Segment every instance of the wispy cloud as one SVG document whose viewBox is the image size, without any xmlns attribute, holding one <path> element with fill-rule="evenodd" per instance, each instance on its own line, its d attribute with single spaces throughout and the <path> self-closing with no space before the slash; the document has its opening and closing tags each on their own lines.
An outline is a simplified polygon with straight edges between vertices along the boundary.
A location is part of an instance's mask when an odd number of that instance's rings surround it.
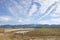
<svg viewBox="0 0 60 40">
<path fill-rule="evenodd" d="M 60 1 L 58 1 L 57 4 L 56 13 L 60 15 Z"/>
<path fill-rule="evenodd" d="M 31 22 L 31 19 L 29 18 L 25 18 L 25 19 L 20 17 L 18 20 L 18 22 Z"/>
<path fill-rule="evenodd" d="M 48 6 L 44 14 L 40 19 L 44 18 L 44 17 L 49 15 L 53 9 L 54 10 L 56 8 L 56 4 L 54 2 L 54 6 L 52 3 L 51 5 L 51 9 L 49 5 L 49 8 Z"/>
<path fill-rule="evenodd" d="M 11 17 L 7 16 L 0 16 L 0 21 L 11 21 L 13 19 Z"/>
<path fill-rule="evenodd" d="M 17 21 L 20 22 L 20 23 L 24 21 L 20 19 L 20 20 Z"/>
<path fill-rule="evenodd" d="M 19 18 L 21 15 L 27 15 L 27 11 L 29 9 L 29 6 L 31 5 L 31 1 L 28 1 L 28 0 L 25 1 L 23 0 L 22 1 L 19 0 L 19 1 L 17 0 L 17 1 L 14 0 L 10 0 L 10 3 L 7 4 L 6 2 L 7 5 L 6 6 L 13 16 L 15 16 L 15 17 Z M 31 13 L 28 14 L 31 15 Z M 34 9 L 35 9 L 35 6 Z M 32 11 L 29 11 L 32 12 Z M 18 1 L 18 2 L 17 1 Z M 27 2 L 28 2 L 28 3 Z"/>
<path fill-rule="evenodd" d="M 20 17 L 17 21 L 20 23 L 24 22 L 23 18 Z"/>
<path fill-rule="evenodd" d="M 31 20 L 32 19 L 28 18 L 24 21 L 29 22 L 31 22 Z"/>
<path fill-rule="evenodd" d="M 59 17 L 60 15 L 56 13 L 49 15 L 52 17 Z"/>
<path fill-rule="evenodd" d="M 50 5 L 56 1 L 54 0 L 47 0 L 45 1 L 41 1 L 40 5 L 41 3 L 41 8 L 40 12 L 42 13 L 46 13 L 45 12 Z"/>
<path fill-rule="evenodd" d="M 55 22 L 59 22 L 60 24 L 60 18 L 52 18 L 51 21 Z"/>
<path fill-rule="evenodd" d="M 34 4 L 30 10 L 28 14 L 28 17 L 32 16 L 35 11 L 37 10 L 37 6 Z"/>
<path fill-rule="evenodd" d="M 60 21 L 59 20 L 60 20 L 60 4 L 58 0 L 9 0 L 7 1 L 7 0 L 4 0 L 3 1 L 1 0 L 2 4 L 5 4 L 6 7 L 7 9 L 6 10 L 8 9 L 10 14 L 11 13 L 13 16 L 10 15 L 10 16 L 0 16 L 0 21 L 2 21 L 2 23 L 5 21 L 7 22 L 7 21 L 13 21 L 14 23 L 17 22 L 17 23 L 21 23 L 24 24 L 24 23 L 27 24 L 27 23 L 35 23 L 36 22 L 40 24 L 60 24 Z M 56 5 L 56 3 L 58 4 Z M 1 14 L 5 12 L 3 12 Z M 6 13 L 8 13 L 7 11 Z M 46 17 L 48 17 L 47 19 Z M 14 20 L 13 17 L 14 17 Z M 56 1 L 58 1 L 56 2 Z M 58 3 L 57 2 L 58 2 Z M 56 9 L 56 10 L 55 9 Z M 55 11 L 54 10 L 55 10 Z M 54 12 L 53 11 L 54 11 Z M 5 15 L 5 14 L 4 14 Z M 7 15 L 8 15 L 8 14 Z M 41 20 L 42 19 L 42 20 Z"/>
<path fill-rule="evenodd" d="M 54 24 L 60 24 L 60 20 L 59 22 L 60 18 L 52 18 L 47 20 L 42 20 L 37 23 L 40 24 L 51 24 L 49 25 Z"/>
</svg>

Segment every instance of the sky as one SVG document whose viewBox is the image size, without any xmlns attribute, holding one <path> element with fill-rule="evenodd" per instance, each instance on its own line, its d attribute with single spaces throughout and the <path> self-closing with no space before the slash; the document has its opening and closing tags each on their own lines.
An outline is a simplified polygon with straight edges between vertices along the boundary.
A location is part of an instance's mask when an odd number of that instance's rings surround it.
<svg viewBox="0 0 60 40">
<path fill-rule="evenodd" d="M 50 24 L 48 25 L 55 24 L 60 24 L 60 0 L 0 0 L 0 25 L 8 25 L 6 24 L 13 25 L 17 25 L 22 24 L 20 25 L 25 24 Z"/>
</svg>

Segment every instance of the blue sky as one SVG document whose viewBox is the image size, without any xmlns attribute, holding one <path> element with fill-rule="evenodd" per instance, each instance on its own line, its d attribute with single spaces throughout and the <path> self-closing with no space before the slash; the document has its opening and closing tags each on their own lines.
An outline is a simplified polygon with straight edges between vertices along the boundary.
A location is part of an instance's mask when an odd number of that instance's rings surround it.
<svg viewBox="0 0 60 40">
<path fill-rule="evenodd" d="M 49 25 L 54 24 L 60 24 L 60 20 L 59 22 L 60 18 L 60 10 L 59 12 L 60 8 L 60 4 L 59 6 L 60 2 L 59 0 L 55 1 L 57 0 L 0 0 L 0 25 L 4 25 L 8 24 L 12 25 L 25 24 L 51 24 Z"/>
</svg>

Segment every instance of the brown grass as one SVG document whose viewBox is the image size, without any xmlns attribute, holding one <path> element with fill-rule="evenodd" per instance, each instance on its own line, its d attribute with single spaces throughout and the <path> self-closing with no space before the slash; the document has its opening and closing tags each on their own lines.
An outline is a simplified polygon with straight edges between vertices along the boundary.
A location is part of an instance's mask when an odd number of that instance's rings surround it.
<svg viewBox="0 0 60 40">
<path fill-rule="evenodd" d="M 20 34 L 16 34 L 15 31 L 11 32 L 12 31 L 8 32 L 4 32 L 4 30 L 7 31 L 4 29 L 5 30 L 1 29 L 0 30 L 1 30 L 0 35 L 0 40 L 22 40 L 20 39 L 27 40 L 31 39 L 38 40 L 44 40 L 42 39 L 47 40 L 60 40 L 60 28 L 34 28 L 36 29 L 32 30 L 31 31 L 24 35 Z M 9 30 L 11 30 L 10 28 Z M 27 29 L 27 28 L 26 27 L 26 29 Z M 30 30 L 30 29 L 29 28 L 29 30 Z"/>
</svg>

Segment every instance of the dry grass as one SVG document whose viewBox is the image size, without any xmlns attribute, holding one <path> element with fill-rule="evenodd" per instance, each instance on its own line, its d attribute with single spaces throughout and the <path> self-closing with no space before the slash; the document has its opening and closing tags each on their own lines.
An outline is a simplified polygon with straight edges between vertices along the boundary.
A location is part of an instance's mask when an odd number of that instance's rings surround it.
<svg viewBox="0 0 60 40">
<path fill-rule="evenodd" d="M 28 33 L 24 35 L 20 34 L 16 34 L 15 31 L 19 31 L 20 30 L 21 31 L 20 27 L 19 29 L 3 29 L 4 28 L 0 29 L 0 40 L 27 40 L 31 39 L 36 40 L 60 40 L 60 28 L 32 28 L 32 30 L 29 28 L 30 29 L 25 28 L 25 30 L 29 30 L 30 32 L 28 32 Z M 23 28 L 22 30 L 24 30 Z M 7 30 L 7 32 L 5 31 Z M 52 37 L 53 35 L 54 37 Z M 10 30 L 11 30 L 11 31 L 10 32 Z M 8 33 L 8 31 L 9 31 L 9 32 Z M 49 36 L 51 37 L 48 37 Z M 55 36 L 56 36 L 57 37 L 55 37 Z M 31 31 L 30 31 L 30 30 L 31 30 Z"/>
<path fill-rule="evenodd" d="M 4 33 L 0 33 L 0 40 L 4 40 L 5 38 Z"/>
</svg>

